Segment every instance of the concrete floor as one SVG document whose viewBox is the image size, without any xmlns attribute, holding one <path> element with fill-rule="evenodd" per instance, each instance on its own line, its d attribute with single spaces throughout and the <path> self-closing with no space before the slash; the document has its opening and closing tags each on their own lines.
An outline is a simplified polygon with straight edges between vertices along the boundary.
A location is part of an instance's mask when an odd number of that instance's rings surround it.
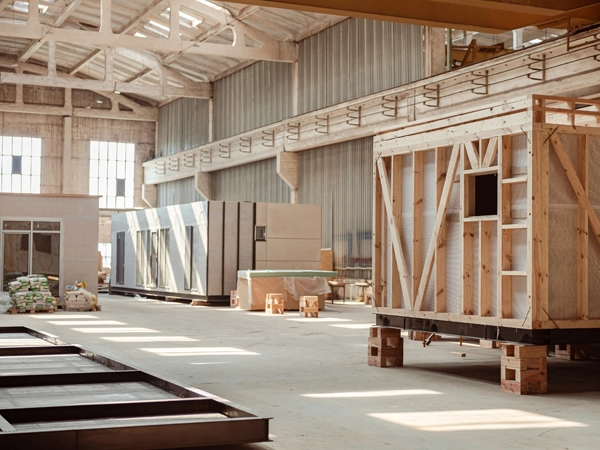
<svg viewBox="0 0 600 450">
<path fill-rule="evenodd" d="M 318 449 L 365 449 L 426 448 L 459 449 L 482 447 L 489 449 L 523 448 L 534 449 L 598 449 L 600 434 L 600 361 L 569 362 L 549 359 L 549 394 L 540 396 L 518 396 L 500 391 L 500 350 L 479 348 L 474 341 L 459 347 L 457 340 L 447 339 L 424 349 L 421 343 L 405 340 L 405 368 L 378 368 L 367 366 L 367 329 L 375 321 L 370 308 L 358 303 L 328 305 L 318 319 L 301 319 L 297 313 L 274 316 L 225 308 L 193 307 L 183 304 L 104 295 L 100 297 L 103 312 L 0 315 L 0 326 L 22 325 L 52 333 L 65 340 L 180 384 L 206 390 L 262 415 L 271 417 L 271 443 L 228 448 L 295 450 Z"/>
</svg>

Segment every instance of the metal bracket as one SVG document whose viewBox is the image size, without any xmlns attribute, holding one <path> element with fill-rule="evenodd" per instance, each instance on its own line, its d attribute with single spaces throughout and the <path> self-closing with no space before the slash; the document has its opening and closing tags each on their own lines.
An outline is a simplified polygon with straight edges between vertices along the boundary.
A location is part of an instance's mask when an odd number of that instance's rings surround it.
<svg viewBox="0 0 600 450">
<path fill-rule="evenodd" d="M 424 106 L 433 107 L 440 107 L 440 88 L 439 83 L 433 87 L 428 86 L 424 86 L 425 93 L 422 95 L 427 99 L 423 103 Z"/>
<path fill-rule="evenodd" d="M 539 81 L 546 82 L 546 56 L 544 53 L 541 58 L 537 58 L 531 55 L 530 54 L 529 59 L 533 61 L 532 63 L 528 64 L 528 68 L 534 72 L 527 74 L 527 78 L 535 81 Z M 541 67 L 536 67 L 535 64 L 541 64 Z"/>
<path fill-rule="evenodd" d="M 287 139 L 290 140 L 295 141 L 299 141 L 300 139 L 300 129 L 301 125 L 299 121 L 298 123 L 294 124 L 288 124 L 287 132 L 288 134 Z"/>
<path fill-rule="evenodd" d="M 250 138 L 240 138 L 240 147 L 241 147 L 239 151 L 243 153 L 251 153 L 252 151 L 252 137 L 248 137 Z"/>
<path fill-rule="evenodd" d="M 168 161 L 168 167 L 169 171 L 179 171 L 180 167 L 180 164 L 179 157 L 170 157 Z"/>
<path fill-rule="evenodd" d="M 212 156 L 213 150 L 211 149 L 205 149 L 201 150 L 200 158 L 202 163 L 206 163 L 208 164 L 212 163 Z"/>
<path fill-rule="evenodd" d="M 221 158 L 229 159 L 231 156 L 231 143 L 224 144 L 220 143 L 219 146 L 219 152 L 218 156 Z"/>
<path fill-rule="evenodd" d="M 470 81 L 476 87 L 471 89 L 472 94 L 484 95 L 488 95 L 489 91 L 489 74 L 488 70 L 485 70 L 484 73 L 480 73 L 472 72 L 471 74 L 477 78 Z"/>
<path fill-rule="evenodd" d="M 184 157 L 184 167 L 190 168 L 194 168 L 196 165 L 196 154 L 194 153 L 189 153 L 191 154 L 186 154 Z"/>
<path fill-rule="evenodd" d="M 325 134 L 329 134 L 330 130 L 330 117 L 329 115 L 323 116 L 316 115 L 316 124 L 317 128 L 314 130 L 318 133 Z"/>
<path fill-rule="evenodd" d="M 261 145 L 265 147 L 275 147 L 275 130 L 271 130 L 273 131 L 262 131 L 262 143 Z"/>
<path fill-rule="evenodd" d="M 361 127 L 362 123 L 362 104 L 361 106 L 355 107 L 351 106 L 347 107 L 347 108 L 349 112 L 346 116 L 350 119 L 346 121 L 347 124 L 353 126 Z"/>
<path fill-rule="evenodd" d="M 162 175 L 166 174 L 166 162 L 164 161 L 156 161 L 154 165 L 154 170 L 155 174 Z"/>
<path fill-rule="evenodd" d="M 397 95 L 392 98 L 390 97 L 383 96 L 382 101 L 382 108 L 385 110 L 381 113 L 387 117 L 397 118 L 399 113 L 399 99 Z"/>
</svg>

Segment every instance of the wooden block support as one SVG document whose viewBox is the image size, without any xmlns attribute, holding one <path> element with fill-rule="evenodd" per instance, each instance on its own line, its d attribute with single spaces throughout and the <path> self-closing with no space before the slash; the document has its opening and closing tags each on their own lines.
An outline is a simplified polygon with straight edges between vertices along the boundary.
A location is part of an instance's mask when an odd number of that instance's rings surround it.
<svg viewBox="0 0 600 450">
<path fill-rule="evenodd" d="M 554 354 L 555 358 L 559 359 L 570 360 L 586 360 L 590 359 L 591 346 L 583 344 L 578 345 L 570 344 L 563 345 L 555 345 Z"/>
<path fill-rule="evenodd" d="M 409 331 L 409 338 L 410 340 L 421 341 L 426 341 L 431 335 L 431 333 L 428 333 L 416 331 Z M 432 341 L 441 341 L 442 339 L 441 335 L 434 334 Z"/>
<path fill-rule="evenodd" d="M 310 317 L 317 318 L 318 316 L 319 307 L 318 296 L 301 296 L 300 300 L 299 307 L 300 316 L 305 318 Z"/>
<path fill-rule="evenodd" d="M 501 348 L 502 344 L 498 341 L 488 340 L 480 340 L 480 348 L 484 348 L 495 349 Z"/>
<path fill-rule="evenodd" d="M 230 297 L 230 307 L 234 308 L 239 306 L 239 296 L 237 290 L 231 290 Z"/>
<path fill-rule="evenodd" d="M 403 367 L 403 340 L 400 329 L 371 326 L 368 342 L 368 365 L 378 367 Z"/>
<path fill-rule="evenodd" d="M 501 387 L 503 391 L 515 393 L 520 395 L 533 394 L 542 394 L 547 393 L 547 346 L 534 346 L 503 344 L 502 348 L 501 367 Z"/>
<path fill-rule="evenodd" d="M 266 301 L 265 312 L 268 314 L 284 314 L 284 299 L 283 294 L 279 293 L 268 293 L 266 297 Z"/>
</svg>

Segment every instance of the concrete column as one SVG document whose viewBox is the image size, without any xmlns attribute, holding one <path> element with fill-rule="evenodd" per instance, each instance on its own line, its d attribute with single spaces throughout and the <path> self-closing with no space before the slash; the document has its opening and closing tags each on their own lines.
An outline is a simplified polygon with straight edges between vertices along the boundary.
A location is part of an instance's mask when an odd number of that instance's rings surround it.
<svg viewBox="0 0 600 450">
<path fill-rule="evenodd" d="M 442 73 L 445 71 L 446 58 L 445 51 L 445 30 L 442 28 L 428 27 L 424 27 L 424 78 Z"/>
<path fill-rule="evenodd" d="M 62 194 L 72 194 L 72 188 L 72 117 L 63 117 L 63 141 L 62 164 Z"/>
</svg>

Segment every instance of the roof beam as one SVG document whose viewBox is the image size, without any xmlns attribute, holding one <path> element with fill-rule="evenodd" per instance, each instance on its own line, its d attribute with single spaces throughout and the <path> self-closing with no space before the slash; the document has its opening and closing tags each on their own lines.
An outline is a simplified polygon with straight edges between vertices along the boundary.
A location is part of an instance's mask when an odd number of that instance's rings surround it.
<svg viewBox="0 0 600 450">
<path fill-rule="evenodd" d="M 547 2 L 533 2 L 529 0 L 477 0 L 473 2 L 465 0 L 408 0 L 392 2 L 382 0 L 366 2 L 362 0 L 239 0 L 239 3 L 354 17 L 409 23 L 438 27 L 497 33 L 543 23 L 555 16 L 576 17 L 596 21 L 600 19 L 600 2 L 596 0 L 551 0 Z M 543 4 L 543 8 L 537 8 L 535 4 Z"/>
<path fill-rule="evenodd" d="M 0 112 L 33 114 L 54 115 L 72 117 L 100 118 L 122 120 L 148 121 L 153 122 L 158 121 L 158 112 L 157 108 L 144 108 L 141 112 L 135 111 L 116 111 L 108 109 L 86 108 L 75 108 L 67 106 L 56 106 L 0 102 Z"/>
<path fill-rule="evenodd" d="M 144 38 L 127 35 L 122 35 L 105 32 L 100 33 L 91 31 L 64 29 L 45 26 L 36 26 L 12 24 L 4 24 L 0 29 L 0 36 L 14 38 L 34 39 L 38 40 L 44 38 L 50 41 L 73 43 L 81 45 L 101 48 L 112 47 L 124 47 L 171 53 L 175 52 L 179 53 L 205 55 L 220 56 L 239 59 L 268 60 L 286 62 L 295 62 L 297 55 L 296 45 L 291 43 L 277 42 L 268 44 L 264 43 L 264 48 L 247 47 L 244 42 L 240 42 L 235 45 L 227 45 L 203 42 L 185 41 L 178 38 L 165 39 L 148 37 Z"/>
<path fill-rule="evenodd" d="M 212 89 L 210 83 L 195 83 L 199 86 L 194 90 L 188 87 L 184 88 L 179 88 L 161 85 L 157 86 L 114 81 L 89 80 L 65 76 L 67 74 L 62 74 L 55 76 L 51 76 L 24 74 L 10 73 L 5 72 L 0 74 L 0 84 L 21 84 L 37 86 L 56 87 L 97 91 L 115 91 L 153 97 L 183 97 L 210 98 L 212 94 Z"/>
<path fill-rule="evenodd" d="M 53 27 L 60 27 L 67 19 L 76 8 L 80 5 L 83 0 L 72 0 L 61 12 L 53 23 Z M 25 62 L 39 50 L 45 42 L 43 38 L 33 42 L 21 52 L 17 58 L 18 62 Z"/>
<path fill-rule="evenodd" d="M 136 29 L 136 28 L 142 21 L 155 12 L 156 9 L 165 6 L 166 0 L 156 0 L 138 16 L 131 21 L 118 33 L 121 34 L 127 34 Z M 70 75 L 73 75 L 82 69 L 97 57 L 102 51 L 97 49 L 93 51 L 86 57 L 74 65 L 69 72 Z"/>
</svg>

